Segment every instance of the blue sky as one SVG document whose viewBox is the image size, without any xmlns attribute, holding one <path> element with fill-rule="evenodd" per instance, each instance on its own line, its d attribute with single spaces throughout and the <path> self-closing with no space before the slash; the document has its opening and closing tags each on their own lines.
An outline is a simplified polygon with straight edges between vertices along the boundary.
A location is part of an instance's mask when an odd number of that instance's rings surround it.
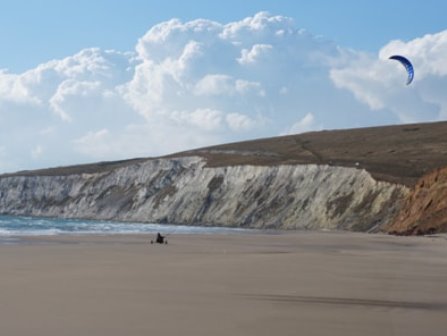
<svg viewBox="0 0 447 336">
<path fill-rule="evenodd" d="M 214 144 L 316 130 L 443 120 L 447 120 L 447 102 L 443 89 L 447 84 L 447 37 L 445 16 L 447 5 L 440 1 L 330 0 L 299 1 L 229 0 L 224 2 L 197 0 L 181 1 L 97 0 L 93 1 L 17 0 L 0 2 L 0 43 L 3 49 L 0 58 L 0 172 L 165 154 Z M 406 87 L 404 69 L 387 57 L 396 53 L 408 56 L 415 66 L 415 81 Z"/>
<path fill-rule="evenodd" d="M 14 1 L 1 1 L 0 22 L 1 22 L 0 43 L 4 50 L 0 56 L 0 68 L 7 68 L 14 71 L 22 71 L 53 58 L 62 58 L 88 47 L 99 47 L 103 49 L 132 50 L 137 39 L 143 35 L 151 26 L 174 17 L 187 21 L 199 18 L 205 18 L 221 22 L 228 22 L 238 20 L 262 11 L 292 17 L 298 26 L 308 30 L 317 35 L 321 35 L 344 46 L 376 52 L 383 45 L 393 39 L 407 40 L 446 29 L 445 14 L 447 10 L 447 3 L 439 0 L 412 1 L 406 0 L 314 0 L 310 1 L 290 0 L 227 0 L 222 2 L 207 0 L 128 0 L 79 0 L 75 1 L 59 0 L 16 0 Z"/>
</svg>

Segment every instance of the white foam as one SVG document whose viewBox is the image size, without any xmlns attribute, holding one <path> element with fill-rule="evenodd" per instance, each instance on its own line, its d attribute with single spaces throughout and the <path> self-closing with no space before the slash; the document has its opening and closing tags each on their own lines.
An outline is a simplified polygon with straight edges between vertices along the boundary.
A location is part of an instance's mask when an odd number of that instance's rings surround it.
<svg viewBox="0 0 447 336">
<path fill-rule="evenodd" d="M 68 235 L 95 235 L 136 234 L 151 234 L 158 232 L 165 234 L 202 234 L 239 232 L 248 231 L 244 229 L 236 229 L 216 227 L 181 226 L 175 225 L 133 223 L 111 222 L 86 220 L 56 219 L 4 216 L 0 216 L 0 237 L 29 236 L 45 236 Z"/>
</svg>

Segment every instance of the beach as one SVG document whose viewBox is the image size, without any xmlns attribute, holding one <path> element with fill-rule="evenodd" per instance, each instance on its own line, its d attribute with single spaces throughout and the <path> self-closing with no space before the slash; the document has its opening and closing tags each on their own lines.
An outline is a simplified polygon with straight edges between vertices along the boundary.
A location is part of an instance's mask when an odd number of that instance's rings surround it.
<svg viewBox="0 0 447 336">
<path fill-rule="evenodd" d="M 0 335 L 58 335 L 132 336 L 141 335 L 341 335 L 444 335 L 447 327 L 447 237 L 398 237 L 385 235 L 338 232 L 304 232 L 169 235 L 167 245 L 150 244 L 151 235 L 137 235 L 26 237 L 14 243 L 0 244 Z"/>
</svg>

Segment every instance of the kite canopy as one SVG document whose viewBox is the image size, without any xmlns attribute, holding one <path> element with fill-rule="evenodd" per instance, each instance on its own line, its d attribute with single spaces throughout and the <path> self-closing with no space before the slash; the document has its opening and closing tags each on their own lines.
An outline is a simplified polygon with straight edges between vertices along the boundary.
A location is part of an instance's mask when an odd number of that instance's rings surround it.
<svg viewBox="0 0 447 336">
<path fill-rule="evenodd" d="M 392 55 L 394 56 L 390 56 L 389 59 L 395 60 L 400 62 L 405 68 L 407 72 L 408 76 L 406 84 L 408 85 L 413 81 L 414 75 L 414 70 L 413 66 L 410 61 L 406 58 L 402 56 L 398 55 Z"/>
</svg>

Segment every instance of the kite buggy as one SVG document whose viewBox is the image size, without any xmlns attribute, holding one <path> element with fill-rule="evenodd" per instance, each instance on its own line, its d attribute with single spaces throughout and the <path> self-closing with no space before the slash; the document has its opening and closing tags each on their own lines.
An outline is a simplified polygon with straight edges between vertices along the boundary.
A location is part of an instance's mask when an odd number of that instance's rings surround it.
<svg viewBox="0 0 447 336">
<path fill-rule="evenodd" d="M 149 242 L 152 244 L 156 243 L 159 244 L 168 244 L 168 242 L 166 238 L 166 236 L 163 236 L 159 233 L 158 232 L 155 240 L 156 241 L 152 240 Z"/>
</svg>

